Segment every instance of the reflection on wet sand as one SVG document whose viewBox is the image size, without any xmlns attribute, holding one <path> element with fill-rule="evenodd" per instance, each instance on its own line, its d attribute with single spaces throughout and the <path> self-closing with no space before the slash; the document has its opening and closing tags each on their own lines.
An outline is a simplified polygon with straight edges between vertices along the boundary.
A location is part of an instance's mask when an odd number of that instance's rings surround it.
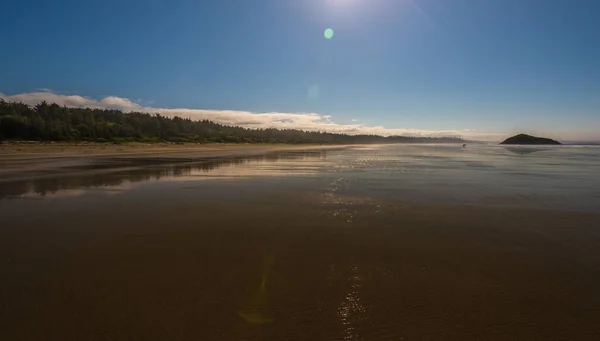
<svg viewBox="0 0 600 341">
<path fill-rule="evenodd" d="M 503 147 L 507 150 L 513 153 L 520 155 L 525 155 L 533 153 L 547 150 L 548 149 L 541 148 L 521 147 Z"/>
<path fill-rule="evenodd" d="M 77 166 L 77 170 L 85 170 L 86 172 L 73 174 L 66 176 L 52 176 L 7 182 L 0 182 L 0 199 L 22 196 L 44 197 L 50 195 L 63 194 L 68 195 L 76 190 L 91 188 L 103 188 L 110 191 L 116 191 L 128 188 L 128 184 L 156 180 L 162 180 L 181 177 L 199 173 L 207 173 L 214 172 L 224 167 L 241 166 L 252 164 L 271 163 L 293 160 L 317 160 L 324 157 L 325 152 L 321 151 L 302 152 L 301 151 L 270 153 L 261 155 L 226 158 L 211 159 L 204 161 L 191 163 L 187 162 L 177 164 L 161 164 L 167 162 L 173 162 L 173 159 L 159 161 L 155 159 L 150 160 L 138 158 L 129 160 L 124 158 L 114 159 L 104 159 L 99 162 L 82 166 Z M 261 173 L 269 176 L 269 171 L 261 168 Z M 94 172 L 98 170 L 109 170 L 109 172 Z M 245 170 L 242 166 L 238 168 L 238 170 Z M 74 167 L 65 167 L 72 170 Z"/>
<path fill-rule="evenodd" d="M 0 340 L 157 340 L 595 340 L 600 333 L 600 229 L 597 152 L 557 150 L 520 158 L 499 147 L 475 153 L 476 148 L 378 147 L 379 156 L 363 150 L 310 154 L 283 154 L 241 160 L 220 160 L 207 164 L 151 165 L 146 168 L 123 168 L 106 173 L 88 170 L 75 176 L 25 182 L 24 189 L 69 196 L 56 200 L 2 200 L 0 206 Z M 505 202 L 481 203 L 479 193 L 525 196 L 514 206 L 504 206 Z M 548 201 L 547 188 L 564 195 L 551 210 L 523 205 Z M 104 195 L 75 196 L 92 191 L 92 185 L 112 192 L 125 189 L 136 186 L 107 199 Z M 401 172 L 411 162 L 432 172 Z M 457 203 L 456 196 L 464 193 L 475 199 L 469 204 Z M 554 171 L 552 179 L 529 176 Z M 240 175 L 235 181 L 221 180 L 222 175 Z M 454 202 L 444 202 L 439 197 L 446 192 Z M 434 200 L 426 202 L 416 200 L 420 195 Z M 566 211 L 565 202 L 576 208 Z"/>
<path fill-rule="evenodd" d="M 344 300 L 338 309 L 338 315 L 343 328 L 342 336 L 344 340 L 364 340 L 356 329 L 359 324 L 365 323 L 365 314 L 366 308 L 362 303 L 360 297 L 360 290 L 363 286 L 362 282 L 363 280 L 360 276 L 358 266 L 352 265 L 348 282 L 349 288 Z"/>
</svg>

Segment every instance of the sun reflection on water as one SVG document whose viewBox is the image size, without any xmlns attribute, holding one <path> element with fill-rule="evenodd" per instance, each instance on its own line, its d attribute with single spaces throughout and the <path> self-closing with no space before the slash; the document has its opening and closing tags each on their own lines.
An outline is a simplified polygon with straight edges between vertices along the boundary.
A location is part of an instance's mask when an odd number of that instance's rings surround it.
<svg viewBox="0 0 600 341">
<path fill-rule="evenodd" d="M 342 336 L 345 340 L 362 340 L 356 328 L 358 324 L 365 320 L 364 313 L 366 312 L 366 308 L 362 303 L 360 297 L 360 290 L 363 286 L 363 278 L 359 276 L 359 269 L 356 265 L 352 267 L 348 281 L 350 285 L 350 289 L 347 293 L 343 301 L 338 309 L 338 317 L 343 327 Z"/>
</svg>

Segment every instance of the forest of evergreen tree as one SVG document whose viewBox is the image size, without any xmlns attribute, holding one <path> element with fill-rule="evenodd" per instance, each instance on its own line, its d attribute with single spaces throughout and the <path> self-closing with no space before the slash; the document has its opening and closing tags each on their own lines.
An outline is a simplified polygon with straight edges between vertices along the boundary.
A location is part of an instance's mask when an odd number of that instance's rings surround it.
<svg viewBox="0 0 600 341">
<path fill-rule="evenodd" d="M 424 137 L 361 135 L 355 135 L 287 129 L 251 129 L 220 124 L 207 120 L 194 121 L 188 118 L 168 117 L 158 114 L 151 114 L 139 112 L 125 112 L 113 109 L 73 108 L 43 102 L 34 106 L 16 102 L 8 102 L 0 99 L 0 141 L 26 140 L 31 141 L 83 141 L 106 142 L 181 142 L 214 143 L 220 142 L 235 143 L 302 143 L 335 144 L 396 143 L 443 143 L 462 142 L 460 137 Z"/>
</svg>

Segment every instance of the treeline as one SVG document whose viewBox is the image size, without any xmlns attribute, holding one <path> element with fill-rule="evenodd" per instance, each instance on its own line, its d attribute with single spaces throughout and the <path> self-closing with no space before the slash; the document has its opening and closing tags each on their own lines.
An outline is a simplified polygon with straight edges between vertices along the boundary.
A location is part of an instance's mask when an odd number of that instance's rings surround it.
<svg viewBox="0 0 600 341">
<path fill-rule="evenodd" d="M 207 120 L 194 121 L 190 119 L 177 117 L 170 118 L 161 115 L 138 112 L 124 112 L 112 109 L 70 108 L 44 102 L 34 106 L 16 102 L 8 102 L 0 99 L 0 140 L 63 141 L 128 142 L 159 142 L 163 141 L 209 143 L 219 142 L 238 143 L 313 143 L 336 144 L 389 143 L 430 143 L 461 142 L 461 138 L 449 137 L 436 138 L 395 136 L 386 137 L 374 135 L 352 135 L 285 129 L 249 129 L 241 127 L 224 125 Z"/>
</svg>

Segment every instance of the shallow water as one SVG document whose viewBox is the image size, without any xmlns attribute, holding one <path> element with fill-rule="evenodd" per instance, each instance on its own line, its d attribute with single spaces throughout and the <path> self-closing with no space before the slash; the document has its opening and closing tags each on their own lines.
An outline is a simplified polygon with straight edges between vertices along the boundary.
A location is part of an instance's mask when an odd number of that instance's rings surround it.
<svg viewBox="0 0 600 341">
<path fill-rule="evenodd" d="M 202 162 L 135 166 L 101 160 L 76 170 L 68 169 L 17 182 L 0 182 L 0 274 L 0 339 L 5 340 L 329 340 L 430 339 L 541 340 L 556 339 L 589 340 L 600 334 L 600 294 L 600 149 L 572 147 L 531 148 L 478 145 L 404 145 L 400 146 L 358 146 L 342 150 L 272 153 L 260 156 L 206 160 Z"/>
</svg>

